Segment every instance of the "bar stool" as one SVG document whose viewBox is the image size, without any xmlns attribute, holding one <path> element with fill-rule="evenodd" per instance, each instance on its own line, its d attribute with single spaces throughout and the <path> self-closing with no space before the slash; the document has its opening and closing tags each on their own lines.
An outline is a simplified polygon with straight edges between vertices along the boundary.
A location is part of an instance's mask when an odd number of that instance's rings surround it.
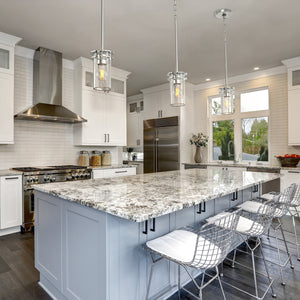
<svg viewBox="0 0 300 300">
<path fill-rule="evenodd" d="M 270 227 L 275 209 L 276 209 L 275 202 L 269 202 L 262 206 L 258 209 L 258 213 L 251 215 L 251 218 L 242 216 L 239 217 L 238 222 L 236 229 L 236 232 L 244 243 L 251 252 L 253 277 L 254 281 L 255 294 L 252 294 L 242 289 L 235 285 L 229 283 L 222 280 L 222 282 L 248 295 L 257 299 L 263 299 L 269 290 L 270 288 L 272 291 L 272 297 L 276 297 L 273 287 L 273 280 L 270 276 L 261 244 L 261 237 Z M 268 279 L 269 283 L 263 295 L 261 296 L 258 295 L 258 289 L 255 262 L 255 258 L 254 251 L 259 248 L 260 250 L 266 272 L 266 274 L 258 273 Z M 235 263 L 250 269 L 249 267 L 245 266 L 240 263 L 236 261 L 236 252 L 240 250 L 236 248 L 234 251 L 233 259 L 226 258 L 234 264 Z M 249 243 L 250 238 L 255 238 L 255 244 L 253 248 Z M 217 225 L 219 220 L 216 220 L 217 215 L 213 220 Z M 245 253 L 250 254 L 247 252 L 241 251 Z"/>
<path fill-rule="evenodd" d="M 300 185 L 298 184 L 293 183 L 290 187 L 291 191 L 290 201 L 286 203 L 288 211 L 292 218 L 293 232 L 284 229 L 284 227 L 283 226 L 283 231 L 294 234 L 295 241 L 294 243 L 290 242 L 296 246 L 297 256 L 297 260 L 300 261 L 300 251 L 299 247 L 300 245 L 298 241 L 297 231 L 295 221 L 295 217 L 298 217 L 300 221 L 300 217 L 299 212 L 297 208 L 298 207 L 300 206 Z M 260 198 L 263 199 L 270 199 L 274 196 L 273 192 L 262 195 Z"/>
<path fill-rule="evenodd" d="M 154 264 L 164 258 L 178 264 L 178 295 L 180 300 L 180 291 L 181 287 L 180 278 L 180 266 L 183 267 L 199 291 L 198 296 L 183 287 L 181 288 L 198 299 L 202 299 L 202 290 L 214 280 L 218 279 L 224 300 L 226 299 L 219 275 L 218 266 L 224 259 L 227 255 L 230 248 L 239 216 L 237 212 L 225 216 L 219 219 L 217 225 L 214 223 L 207 223 L 202 226 L 197 233 L 183 229 L 173 231 L 165 235 L 147 242 L 144 248 L 151 253 L 152 263 L 146 297 L 148 299 L 151 283 Z M 201 270 L 203 274 L 200 286 L 196 281 L 187 267 Z M 216 274 L 212 276 L 210 280 L 204 284 L 204 277 L 208 269 L 215 269 Z M 153 258 L 155 254 L 159 255 L 158 259 Z"/>
<path fill-rule="evenodd" d="M 276 239 L 276 246 L 268 244 L 268 246 L 276 249 L 278 257 L 278 262 L 269 260 L 267 260 L 280 267 L 281 280 L 281 284 L 285 285 L 283 273 L 283 268 L 285 268 L 289 262 L 292 269 L 294 269 L 292 262 L 290 253 L 287 244 L 286 240 L 281 221 L 279 220 L 286 214 L 288 210 L 288 206 L 291 201 L 293 193 L 295 189 L 295 185 L 293 185 L 288 188 L 282 193 L 278 194 L 269 194 L 267 197 L 268 201 L 274 201 L 276 206 L 273 217 L 273 221 L 277 222 L 277 224 L 271 223 L 271 227 L 273 228 L 275 234 L 274 238 Z M 238 206 L 244 211 L 251 213 L 257 214 L 261 206 L 268 205 L 261 202 L 260 199 L 267 199 L 259 197 L 260 198 L 247 201 Z M 279 247 L 279 242 L 278 231 L 280 230 L 282 236 L 282 240 L 284 241 L 285 248 L 284 252 L 286 253 L 287 259 L 283 263 L 280 254 L 283 250 Z M 269 237 L 269 229 L 268 231 L 268 239 Z"/>
</svg>

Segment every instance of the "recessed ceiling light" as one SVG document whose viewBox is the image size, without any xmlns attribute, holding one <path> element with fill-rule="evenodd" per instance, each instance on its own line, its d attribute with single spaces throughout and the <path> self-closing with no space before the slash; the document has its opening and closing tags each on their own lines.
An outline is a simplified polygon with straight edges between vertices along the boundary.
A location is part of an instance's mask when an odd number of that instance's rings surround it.
<svg viewBox="0 0 300 300">
<path fill-rule="evenodd" d="M 261 68 L 259 67 L 254 67 L 253 70 L 255 71 L 257 71 Z"/>
<path fill-rule="evenodd" d="M 212 80 L 210 78 L 206 78 L 205 81 L 208 82 Z"/>
</svg>

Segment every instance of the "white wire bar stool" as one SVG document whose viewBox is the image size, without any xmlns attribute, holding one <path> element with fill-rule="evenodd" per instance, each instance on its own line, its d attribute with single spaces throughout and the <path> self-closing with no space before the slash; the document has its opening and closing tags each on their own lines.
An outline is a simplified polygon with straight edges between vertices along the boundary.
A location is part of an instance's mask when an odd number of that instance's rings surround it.
<svg viewBox="0 0 300 300">
<path fill-rule="evenodd" d="M 262 246 L 266 245 L 277 250 L 278 261 L 266 259 L 266 261 L 270 262 L 279 266 L 280 268 L 281 284 L 284 285 L 286 284 L 284 280 L 283 270 L 289 262 L 291 268 L 294 269 L 294 267 L 292 263 L 291 256 L 283 229 L 282 223 L 280 219 L 288 212 L 288 206 L 292 199 L 292 196 L 296 188 L 296 185 L 290 185 L 283 193 L 275 194 L 271 194 L 267 201 L 274 201 L 276 207 L 270 227 L 268 231 L 268 240 L 270 237 L 269 232 L 271 227 L 275 234 L 274 239 L 275 237 L 276 244 L 275 246 L 270 243 L 266 244 L 262 242 Z M 260 207 L 266 205 L 264 202 L 264 198 L 259 197 L 258 199 L 249 200 L 238 206 L 244 211 L 251 213 L 257 214 Z M 281 249 L 279 245 L 279 240 L 281 240 L 284 242 L 285 249 Z M 285 253 L 287 257 L 283 262 L 281 253 Z M 282 239 L 280 238 L 278 234 L 279 230 L 281 235 Z"/>
<path fill-rule="evenodd" d="M 300 261 L 300 245 L 298 241 L 298 236 L 296 226 L 295 218 L 298 217 L 298 220 L 300 220 L 299 210 L 300 202 L 300 185 L 298 184 L 293 183 L 290 187 L 292 190 L 291 198 L 289 202 L 286 203 L 288 212 L 292 219 L 293 231 L 294 232 L 291 232 L 287 230 L 283 227 L 283 231 L 290 234 L 293 234 L 295 242 L 288 242 L 295 245 L 297 254 L 297 260 Z M 273 195 L 274 197 L 274 192 L 273 192 L 262 195 L 260 198 L 267 200 L 272 199 Z"/>
<path fill-rule="evenodd" d="M 276 208 L 275 203 L 270 201 L 266 203 L 266 205 L 260 207 L 257 214 L 252 214 L 248 217 L 244 216 L 245 212 L 239 217 L 237 226 L 236 231 L 240 238 L 245 244 L 250 253 L 237 248 L 234 249 L 233 260 L 227 257 L 226 259 L 232 262 L 233 268 L 235 264 L 237 264 L 250 270 L 253 272 L 254 285 L 255 293 L 253 294 L 235 285 L 231 284 L 223 279 L 222 282 L 227 285 L 256 299 L 260 300 L 264 298 L 271 288 L 272 293 L 272 297 L 276 297 L 273 287 L 274 279 L 271 278 L 269 272 L 261 244 L 261 236 L 268 231 L 271 224 L 274 213 Z M 240 251 L 246 254 L 250 254 L 252 261 L 252 268 L 247 266 L 240 263 L 236 260 L 236 251 Z M 264 265 L 266 274 L 256 271 L 255 261 L 255 257 L 254 253 L 256 249 L 260 250 Z M 258 289 L 257 274 L 265 277 L 268 279 L 269 283 L 263 294 L 259 296 Z M 255 240 L 255 245 L 252 247 L 249 241 L 254 238 Z M 248 216 L 249 214 L 247 211 L 246 213 Z"/>
<path fill-rule="evenodd" d="M 184 228 L 173 231 L 165 235 L 147 242 L 144 248 L 151 253 L 152 263 L 147 290 L 146 299 L 148 299 L 154 267 L 156 263 L 162 259 L 166 259 L 178 265 L 178 297 L 180 300 L 180 288 L 197 299 L 203 300 L 202 290 L 217 278 L 219 283 L 223 297 L 226 300 L 226 298 L 219 275 L 218 265 L 225 259 L 230 249 L 239 217 L 239 210 L 223 217 L 218 220 L 218 224 L 214 223 L 205 223 L 196 233 Z M 184 268 L 199 292 L 198 296 L 181 286 L 180 277 L 180 267 Z M 189 268 L 201 270 L 203 274 L 200 285 L 193 276 Z M 215 273 L 204 285 L 204 279 L 206 272 L 210 269 L 214 269 Z M 158 254 L 158 258 L 154 257 Z"/>
</svg>

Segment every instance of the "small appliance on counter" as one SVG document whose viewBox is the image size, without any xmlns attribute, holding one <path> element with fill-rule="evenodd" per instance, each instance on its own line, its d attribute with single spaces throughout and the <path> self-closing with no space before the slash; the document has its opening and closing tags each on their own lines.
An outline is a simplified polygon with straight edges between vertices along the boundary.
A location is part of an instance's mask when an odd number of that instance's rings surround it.
<svg viewBox="0 0 300 300">
<path fill-rule="evenodd" d="M 78 163 L 80 167 L 81 166 L 85 167 L 89 166 L 90 162 L 89 161 L 89 155 L 88 151 L 83 150 L 81 151 L 80 152 Z"/>
<path fill-rule="evenodd" d="M 96 150 L 92 151 L 91 161 L 91 165 L 92 167 L 101 166 L 101 152 Z"/>
<path fill-rule="evenodd" d="M 110 166 L 111 164 L 111 155 L 110 151 L 103 151 L 102 154 L 102 166 Z"/>
</svg>

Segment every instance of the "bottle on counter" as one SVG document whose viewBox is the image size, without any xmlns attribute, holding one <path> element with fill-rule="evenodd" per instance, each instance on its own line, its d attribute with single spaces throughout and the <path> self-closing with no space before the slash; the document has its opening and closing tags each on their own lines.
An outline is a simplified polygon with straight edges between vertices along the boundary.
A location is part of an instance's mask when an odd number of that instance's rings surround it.
<svg viewBox="0 0 300 300">
<path fill-rule="evenodd" d="M 91 162 L 91 166 L 95 167 L 97 166 L 101 166 L 101 152 L 96 150 L 94 150 L 93 152 L 92 150 Z"/>
<path fill-rule="evenodd" d="M 81 152 L 80 150 L 79 160 L 78 162 L 79 166 L 89 166 L 89 155 L 88 151 L 82 150 Z"/>
<path fill-rule="evenodd" d="M 102 154 L 102 166 L 110 166 L 111 164 L 111 155 L 110 151 L 103 151 Z"/>
</svg>

